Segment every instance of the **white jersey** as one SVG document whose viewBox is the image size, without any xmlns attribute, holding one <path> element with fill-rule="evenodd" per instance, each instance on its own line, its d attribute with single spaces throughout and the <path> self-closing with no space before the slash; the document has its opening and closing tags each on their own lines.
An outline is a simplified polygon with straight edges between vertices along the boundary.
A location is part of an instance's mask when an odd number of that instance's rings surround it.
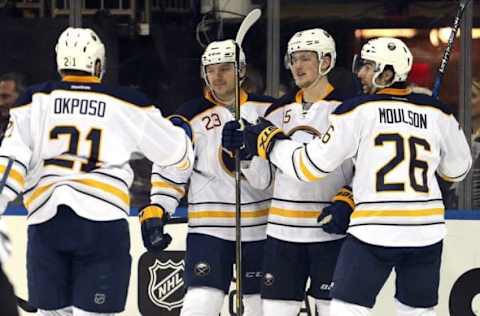
<svg viewBox="0 0 480 316">
<path fill-rule="evenodd" d="M 283 240 L 293 242 L 323 242 L 343 238 L 345 235 L 330 234 L 321 229 L 317 222 L 317 218 L 323 208 L 331 204 L 333 198 L 342 187 L 351 184 L 353 168 L 353 163 L 349 159 L 332 172 L 323 182 L 307 183 L 293 178 L 277 169 L 274 178 L 274 188 L 267 228 L 267 235 Z M 273 105 L 267 110 L 266 118 L 279 127 L 294 140 L 301 143 L 308 143 L 322 135 L 329 126 L 328 118 L 330 114 L 344 99 L 354 96 L 354 88 L 344 91 L 329 84 L 327 88 L 327 93 L 324 98 L 310 105 L 305 105 L 303 99 L 303 90 L 288 94 Z"/>
<path fill-rule="evenodd" d="M 299 175 L 304 181 L 311 181 L 327 175 L 346 159 L 353 157 L 356 169 L 353 184 L 353 192 L 355 203 L 348 232 L 363 241 L 375 245 L 396 247 L 405 246 L 424 246 L 433 244 L 443 239 L 445 234 L 444 207 L 440 190 L 435 176 L 435 172 L 449 181 L 461 181 L 467 174 L 471 166 L 472 159 L 466 139 L 457 121 L 449 109 L 437 100 L 427 95 L 413 94 L 409 90 L 399 87 L 380 90 L 378 94 L 356 98 L 339 106 L 330 118 L 331 125 L 323 137 L 312 142 L 305 146 L 291 141 L 280 141 L 275 146 L 270 156 L 271 160 L 286 173 L 292 176 Z"/>
<path fill-rule="evenodd" d="M 63 204 L 70 206 L 79 216 L 96 221 L 107 221 L 125 218 L 129 215 L 130 203 L 129 188 L 133 179 L 133 172 L 128 163 L 131 156 L 135 154 L 143 155 L 161 165 L 188 169 L 193 159 L 193 152 L 190 141 L 182 129 L 174 126 L 161 115 L 160 111 L 150 104 L 144 95 L 130 89 L 109 87 L 101 84 L 93 77 L 66 76 L 63 82 L 50 82 L 34 86 L 19 100 L 20 107 L 11 110 L 11 120 L 0 149 L 0 171 L 4 172 L 9 156 L 15 159 L 5 187 L 1 196 L 10 200 L 23 192 L 24 204 L 28 211 L 28 224 L 43 223 L 56 215 L 58 205 Z"/>
<path fill-rule="evenodd" d="M 227 107 L 216 103 L 210 94 L 206 93 L 204 97 L 193 100 L 184 104 L 175 114 L 184 117 L 190 124 L 193 131 L 193 138 L 195 157 L 193 172 L 179 172 L 170 168 L 159 168 L 155 166 L 152 181 L 151 202 L 161 204 L 170 214 L 174 211 L 185 192 L 188 182 L 188 232 L 204 234 L 231 241 L 235 240 L 235 192 L 234 161 L 228 152 L 222 149 L 221 142 L 221 137 L 224 124 L 234 119 L 233 115 Z M 266 238 L 265 231 L 268 211 L 272 191 L 267 189 L 271 183 L 270 179 L 258 177 L 254 181 L 265 180 L 262 189 L 255 189 L 245 178 L 241 182 L 241 207 L 242 241 L 248 241 L 262 240 Z M 251 121 L 262 115 L 273 100 L 272 98 L 247 95 L 242 89 L 241 94 L 241 116 Z M 251 162 L 250 168 L 269 169 L 269 163 L 255 156 Z M 249 179 L 248 169 L 242 171 Z M 258 163 L 263 167 L 257 167 Z"/>
</svg>

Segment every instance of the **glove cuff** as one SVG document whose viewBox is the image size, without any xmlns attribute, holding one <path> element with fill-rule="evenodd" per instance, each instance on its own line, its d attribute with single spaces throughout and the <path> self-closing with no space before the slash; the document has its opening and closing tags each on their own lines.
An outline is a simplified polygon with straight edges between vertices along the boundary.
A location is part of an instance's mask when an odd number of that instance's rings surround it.
<svg viewBox="0 0 480 316">
<path fill-rule="evenodd" d="M 343 202 L 347 204 L 352 210 L 355 208 L 355 205 L 351 188 L 348 186 L 344 186 L 344 187 L 340 189 L 333 199 L 333 202 Z"/>
<path fill-rule="evenodd" d="M 167 222 L 168 214 L 162 206 L 158 204 L 151 204 L 146 206 L 139 210 L 139 217 L 140 223 L 142 223 L 147 220 L 154 218 L 160 218 L 163 222 Z"/>
<path fill-rule="evenodd" d="M 288 139 L 288 137 L 284 134 L 283 130 L 275 126 L 268 126 L 260 132 L 257 138 L 257 151 L 259 156 L 267 161 L 271 150 L 275 141 L 281 139 Z"/>
</svg>

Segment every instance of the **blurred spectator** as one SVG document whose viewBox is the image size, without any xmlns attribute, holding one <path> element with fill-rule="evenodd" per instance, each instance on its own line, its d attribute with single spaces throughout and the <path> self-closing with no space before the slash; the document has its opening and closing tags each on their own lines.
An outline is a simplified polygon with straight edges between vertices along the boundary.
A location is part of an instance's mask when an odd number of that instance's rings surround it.
<svg viewBox="0 0 480 316">
<path fill-rule="evenodd" d="M 245 80 L 242 83 L 242 87 L 244 90 L 250 94 L 261 95 L 263 95 L 265 91 L 265 86 L 263 78 L 259 70 L 249 65 L 247 65 L 246 76 Z"/>
<path fill-rule="evenodd" d="M 8 73 L 0 76 L 0 138 L 3 138 L 3 134 L 8 123 L 9 117 L 9 110 L 14 106 L 17 99 L 25 90 L 25 81 L 24 76 L 18 73 Z"/>
</svg>

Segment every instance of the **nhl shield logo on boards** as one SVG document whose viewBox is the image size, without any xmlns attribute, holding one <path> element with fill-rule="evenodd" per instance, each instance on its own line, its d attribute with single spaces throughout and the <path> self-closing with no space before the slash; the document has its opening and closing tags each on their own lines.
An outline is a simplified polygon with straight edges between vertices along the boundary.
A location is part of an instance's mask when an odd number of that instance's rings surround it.
<svg viewBox="0 0 480 316">
<path fill-rule="evenodd" d="M 156 305 L 171 311 L 172 309 L 181 307 L 183 302 L 183 287 L 184 283 L 183 279 L 184 261 L 175 262 L 169 259 L 165 262 L 156 259 L 153 265 L 148 268 L 150 276 L 148 287 L 148 294 L 151 301 Z"/>
</svg>

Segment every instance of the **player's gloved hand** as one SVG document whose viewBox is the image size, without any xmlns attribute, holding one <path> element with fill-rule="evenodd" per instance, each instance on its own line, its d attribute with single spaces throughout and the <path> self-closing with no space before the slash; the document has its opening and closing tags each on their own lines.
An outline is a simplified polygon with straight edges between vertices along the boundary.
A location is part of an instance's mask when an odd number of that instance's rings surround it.
<svg viewBox="0 0 480 316">
<path fill-rule="evenodd" d="M 163 207 L 157 204 L 151 204 L 142 208 L 139 212 L 139 217 L 141 225 L 141 230 L 143 242 L 148 251 L 159 251 L 163 250 L 168 247 L 172 240 L 170 235 L 164 233 L 164 227 L 169 218 L 168 214 L 163 208 Z"/>
<path fill-rule="evenodd" d="M 248 152 L 252 155 L 257 155 L 266 160 L 270 159 L 268 156 L 273 148 L 275 141 L 283 139 L 288 139 L 288 136 L 285 135 L 282 129 L 279 128 L 269 121 L 265 119 L 260 117 L 255 125 L 250 125 L 245 127 L 244 131 L 245 137 L 245 144 Z"/>
<path fill-rule="evenodd" d="M 333 200 L 332 204 L 324 208 L 321 213 L 317 219 L 317 222 L 321 224 L 321 227 L 325 232 L 333 234 L 345 234 L 348 228 L 350 221 L 350 216 L 354 209 L 354 204 L 353 195 L 350 186 L 345 186 L 337 193 Z"/>
<path fill-rule="evenodd" d="M 191 141 L 193 137 L 193 134 L 192 129 L 190 124 L 184 117 L 177 115 L 172 115 L 167 118 L 171 121 L 171 123 L 174 125 L 183 129 Z"/>
<path fill-rule="evenodd" d="M 246 149 L 244 141 L 244 134 L 243 130 L 245 125 L 249 124 L 247 121 L 242 119 L 240 122 L 234 120 L 227 122 L 224 126 L 222 130 L 222 146 L 233 159 L 233 152 L 238 149 L 240 152 L 240 160 L 249 160 L 253 157 Z"/>
</svg>

